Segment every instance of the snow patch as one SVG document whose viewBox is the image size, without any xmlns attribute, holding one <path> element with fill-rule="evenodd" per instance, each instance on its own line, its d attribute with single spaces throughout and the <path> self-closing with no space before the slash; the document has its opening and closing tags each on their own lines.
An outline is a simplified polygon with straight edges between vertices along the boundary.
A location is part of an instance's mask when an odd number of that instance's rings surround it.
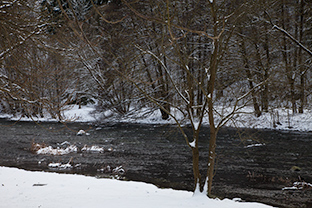
<svg viewBox="0 0 312 208">
<path fill-rule="evenodd" d="M 39 148 L 36 152 L 37 154 L 41 154 L 58 155 L 63 155 L 68 154 L 73 152 L 77 152 L 78 150 L 77 146 L 73 145 L 69 145 L 69 146 L 64 149 L 65 148 L 58 148 L 60 147 L 54 148 L 52 146 L 42 147 L 44 148 Z"/>
<path fill-rule="evenodd" d="M 49 168 L 56 169 L 72 169 L 73 167 L 72 165 L 68 163 L 64 164 L 60 163 L 49 163 L 48 166 Z"/>
<path fill-rule="evenodd" d="M 77 133 L 77 136 L 80 136 L 85 134 L 87 133 L 83 130 L 79 130 Z"/>
<path fill-rule="evenodd" d="M 59 146 L 54 148 L 51 146 L 47 146 L 47 145 L 43 143 L 41 144 L 33 142 L 32 145 L 31 150 L 37 154 L 52 155 L 64 155 L 72 153 L 76 153 L 80 151 L 80 149 L 75 145 L 70 144 L 70 142 L 66 141 L 59 144 L 58 144 Z M 84 145 L 81 149 L 82 152 L 102 153 L 104 152 L 104 148 L 97 145 L 87 146 L 89 145 Z M 111 152 L 113 149 L 111 146 L 107 151 Z M 59 147 L 60 146 L 64 146 L 67 145 L 67 146 L 68 147 L 64 148 Z"/>
<path fill-rule="evenodd" d="M 114 173 L 119 174 L 124 174 L 125 172 L 125 171 L 122 166 L 119 166 L 115 168 L 111 171 Z"/>
<path fill-rule="evenodd" d="M 89 152 L 93 152 L 102 153 L 104 152 L 104 148 L 100 147 L 96 145 L 94 145 L 90 147 L 87 146 L 87 145 L 83 145 L 85 146 L 80 150 L 82 151 Z"/>
<path fill-rule="evenodd" d="M 263 146 L 266 144 L 259 143 L 257 144 L 253 144 L 245 146 L 244 148 L 248 148 L 255 147 Z"/>
<path fill-rule="evenodd" d="M 281 189 L 284 190 L 299 190 L 306 189 L 310 189 L 312 188 L 312 184 L 311 183 L 303 182 L 294 182 L 292 187 L 285 187 Z"/>
<path fill-rule="evenodd" d="M 195 148 L 196 139 L 194 139 L 193 142 L 189 143 L 190 146 L 194 148 Z"/>
<path fill-rule="evenodd" d="M 26 171 L 14 168 L 0 167 L 1 184 L 0 191 L 0 201 L 1 207 L 41 207 L 50 208 L 61 207 L 65 208 L 74 207 L 90 207 L 94 208 L 109 207 L 115 207 L 120 208 L 124 207 L 151 208 L 187 208 L 192 207 L 205 208 L 209 207 L 228 208 L 269 208 L 270 206 L 259 203 L 243 202 L 239 202 L 227 199 L 222 200 L 216 199 L 210 199 L 203 194 L 193 195 L 192 192 L 169 189 L 160 189 L 153 185 L 140 182 L 123 181 L 108 179 L 98 179 L 94 177 L 90 177 L 78 175 L 51 173 Z M 34 186 L 34 184 L 45 184 L 40 186 Z"/>
</svg>

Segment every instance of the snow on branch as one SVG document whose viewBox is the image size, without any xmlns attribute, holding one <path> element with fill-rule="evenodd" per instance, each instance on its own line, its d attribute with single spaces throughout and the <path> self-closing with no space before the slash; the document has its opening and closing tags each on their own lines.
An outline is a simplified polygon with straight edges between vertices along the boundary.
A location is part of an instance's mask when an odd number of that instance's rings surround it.
<svg viewBox="0 0 312 208">
<path fill-rule="evenodd" d="M 4 4 L 0 5 L 0 10 L 6 8 L 12 7 L 14 4 L 15 2 L 16 4 L 17 0 L 15 0 L 11 2 L 6 1 L 2 2 Z"/>
<path fill-rule="evenodd" d="M 269 18 L 269 21 L 273 28 L 274 29 L 276 29 L 283 33 L 290 39 L 305 51 L 311 56 L 312 56 L 312 51 L 310 50 L 301 43 L 288 32 L 284 29 L 283 28 L 278 26 L 279 25 L 274 24 L 270 16 L 266 10 L 265 12 Z"/>
<path fill-rule="evenodd" d="M 20 41 L 10 47 L 6 49 L 1 52 L 0 53 L 0 60 L 4 59 L 5 55 L 7 54 L 19 46 L 25 43 L 26 40 L 30 39 L 33 35 L 37 35 L 41 32 L 43 27 L 47 25 L 45 24 L 41 24 L 43 25 L 38 25 L 35 29 L 35 30 L 30 33 L 30 34 L 25 37 L 20 36 L 20 39 L 21 37 L 22 41 Z"/>
</svg>

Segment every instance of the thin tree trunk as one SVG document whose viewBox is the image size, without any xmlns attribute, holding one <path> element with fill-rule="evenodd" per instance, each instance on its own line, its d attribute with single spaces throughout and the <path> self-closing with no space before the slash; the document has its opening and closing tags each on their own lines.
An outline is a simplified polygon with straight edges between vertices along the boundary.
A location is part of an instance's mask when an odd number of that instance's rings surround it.
<svg viewBox="0 0 312 208">
<path fill-rule="evenodd" d="M 260 67 L 263 72 L 264 70 L 264 75 L 262 79 L 265 80 L 268 78 L 268 74 L 267 69 L 264 65 L 262 61 L 260 50 L 260 49 L 257 43 L 256 42 L 254 43 L 256 50 L 257 62 L 259 67 Z M 262 94 L 262 99 L 261 97 L 262 105 L 262 111 L 267 112 L 268 110 L 268 93 L 267 84 L 265 84 L 264 87 Z"/>
<path fill-rule="evenodd" d="M 216 148 L 216 144 L 217 132 L 214 126 L 215 125 L 210 125 L 210 134 L 209 151 L 208 165 L 207 174 L 207 184 L 208 188 L 207 193 L 210 198 L 212 196 L 211 192 L 212 188 L 212 184 L 214 175 L 214 170 L 216 153 L 215 152 Z"/>
<path fill-rule="evenodd" d="M 240 45 L 241 47 L 243 59 L 245 67 L 245 71 L 248 79 L 249 85 L 249 89 L 253 91 L 252 92 L 251 94 L 254 108 L 254 110 L 256 117 L 260 117 L 262 113 L 261 114 L 260 108 L 257 101 L 256 95 L 253 89 L 254 87 L 252 80 L 252 76 L 249 67 L 248 59 L 245 45 L 244 40 L 242 40 Z"/>
<path fill-rule="evenodd" d="M 301 74 L 300 75 L 300 94 L 299 92 L 300 100 L 299 113 L 303 113 L 304 112 L 305 98 L 305 73 L 302 64 L 302 49 L 300 46 L 298 53 L 298 62 L 300 69 Z M 300 2 L 299 9 L 299 42 L 302 42 L 303 36 L 303 31 L 304 13 L 304 1 L 298 1 Z"/>
<path fill-rule="evenodd" d="M 194 191 L 200 191 L 201 185 L 201 177 L 199 167 L 199 156 L 198 141 L 199 137 L 198 130 L 195 130 L 195 132 L 193 128 L 194 135 L 193 138 L 195 142 L 194 147 L 192 147 L 193 169 L 194 181 Z"/>
<path fill-rule="evenodd" d="M 216 147 L 217 131 L 214 122 L 213 98 L 213 96 L 215 84 L 217 72 L 217 62 L 219 46 L 219 40 L 214 40 L 214 50 L 211 58 L 210 71 L 210 78 L 208 86 L 208 91 L 210 98 L 209 100 L 208 98 L 208 112 L 210 131 L 209 152 L 207 175 L 207 194 L 210 198 L 211 196 L 212 184 L 214 173 L 215 159 L 216 155 L 215 153 Z M 214 34 L 217 34 L 217 29 L 215 26 L 214 30 Z M 215 22 L 216 20 L 216 15 L 215 17 Z"/>
<path fill-rule="evenodd" d="M 266 52 L 266 64 L 264 70 L 264 80 L 267 80 L 269 77 L 269 71 L 271 63 L 271 60 L 269 46 L 269 37 L 267 33 L 265 35 L 265 39 L 264 48 Z M 263 111 L 268 112 L 269 104 L 269 89 L 267 81 L 264 85 L 263 94 Z M 266 25 L 265 27 L 265 31 L 267 31 Z"/>
<path fill-rule="evenodd" d="M 296 106 L 294 88 L 294 82 L 293 71 L 291 70 L 288 52 L 287 42 L 286 35 L 285 33 L 282 40 L 283 49 L 283 53 L 282 51 L 284 62 L 285 62 L 286 76 L 287 77 L 290 90 L 290 99 L 292 106 L 292 112 L 295 113 L 296 113 Z M 285 6 L 285 0 L 283 0 L 282 9 L 282 27 L 285 28 L 286 24 L 285 22 L 287 17 L 286 16 L 284 8 Z"/>
</svg>

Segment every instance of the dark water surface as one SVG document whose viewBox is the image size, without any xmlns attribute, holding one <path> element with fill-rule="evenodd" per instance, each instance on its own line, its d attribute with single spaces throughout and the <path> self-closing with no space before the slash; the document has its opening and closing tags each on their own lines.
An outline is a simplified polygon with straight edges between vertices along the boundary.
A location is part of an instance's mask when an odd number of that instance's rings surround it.
<svg viewBox="0 0 312 208">
<path fill-rule="evenodd" d="M 37 124 L 33 122 L 20 122 L 16 123 L 0 118 L 0 166 L 17 167 L 30 170 L 40 170 L 57 172 L 74 173 L 103 177 L 113 176 L 131 180 L 149 182 L 161 187 L 171 187 L 176 189 L 193 190 L 192 161 L 191 152 L 179 132 L 174 126 L 166 125 L 118 124 L 105 124 L 100 125 L 84 123 L 72 123 L 65 125 L 59 123 L 45 122 Z M 223 128 L 218 134 L 217 149 L 217 163 L 214 181 L 213 193 L 218 196 L 231 198 L 238 197 L 248 201 L 258 201 L 280 207 L 312 207 L 312 187 L 308 186 L 298 190 L 281 190 L 285 187 L 291 187 L 294 182 L 299 181 L 312 183 L 312 133 L 270 130 L 260 130 Z M 43 143 L 54 148 L 65 148 L 69 143 L 77 146 L 79 151 L 64 155 L 38 155 L 31 151 L 31 145 L 33 141 L 37 143 Z M 209 128 L 204 127 L 200 136 L 201 166 L 204 174 L 208 155 L 207 151 L 208 147 Z M 74 167 L 70 169 L 48 168 L 50 163 L 60 162 L 65 164 L 70 161 Z M 91 146 L 95 145 L 104 148 L 104 152 L 85 152 L 80 150 L 86 145 Z M 88 135 L 77 136 L 76 133 L 81 129 L 87 130 Z"/>
</svg>

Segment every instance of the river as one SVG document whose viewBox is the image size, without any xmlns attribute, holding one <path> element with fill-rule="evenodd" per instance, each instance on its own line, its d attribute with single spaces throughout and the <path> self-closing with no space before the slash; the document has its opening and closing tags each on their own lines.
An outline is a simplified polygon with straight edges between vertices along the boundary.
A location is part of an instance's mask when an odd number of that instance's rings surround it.
<svg viewBox="0 0 312 208">
<path fill-rule="evenodd" d="M 43 122 L 39 123 L 29 122 L 14 122 L 0 118 L 0 165 L 21 168 L 29 170 L 39 170 L 89 175 L 99 177 L 113 177 L 128 180 L 142 181 L 155 184 L 160 187 L 168 187 L 178 189 L 193 190 L 192 163 L 191 152 L 177 128 L 171 125 L 151 125 L 116 123 L 112 124 L 74 123 L 63 124 L 55 122 Z M 212 193 L 218 196 L 230 198 L 239 197 L 243 200 L 261 202 L 279 207 L 312 207 L 312 187 L 306 186 L 299 189 L 282 189 L 286 187 L 292 187 L 294 182 L 307 182 L 312 183 L 312 132 L 245 129 L 222 128 L 218 134 L 217 147 L 217 162 Z M 37 154 L 30 150 L 33 142 L 50 146 L 55 149 L 60 148 L 64 149 L 70 144 L 75 146 L 79 150 L 63 155 L 53 155 Z M 203 127 L 200 136 L 200 148 L 201 170 L 205 170 L 207 155 L 209 131 L 208 127 Z M 51 167 L 51 164 L 61 163 L 65 164 L 69 162 L 73 166 L 67 169 Z M 96 147 L 104 151 L 81 151 L 85 145 L 89 147 Z M 77 136 L 77 132 L 81 129 L 85 130 L 87 135 Z"/>
</svg>

